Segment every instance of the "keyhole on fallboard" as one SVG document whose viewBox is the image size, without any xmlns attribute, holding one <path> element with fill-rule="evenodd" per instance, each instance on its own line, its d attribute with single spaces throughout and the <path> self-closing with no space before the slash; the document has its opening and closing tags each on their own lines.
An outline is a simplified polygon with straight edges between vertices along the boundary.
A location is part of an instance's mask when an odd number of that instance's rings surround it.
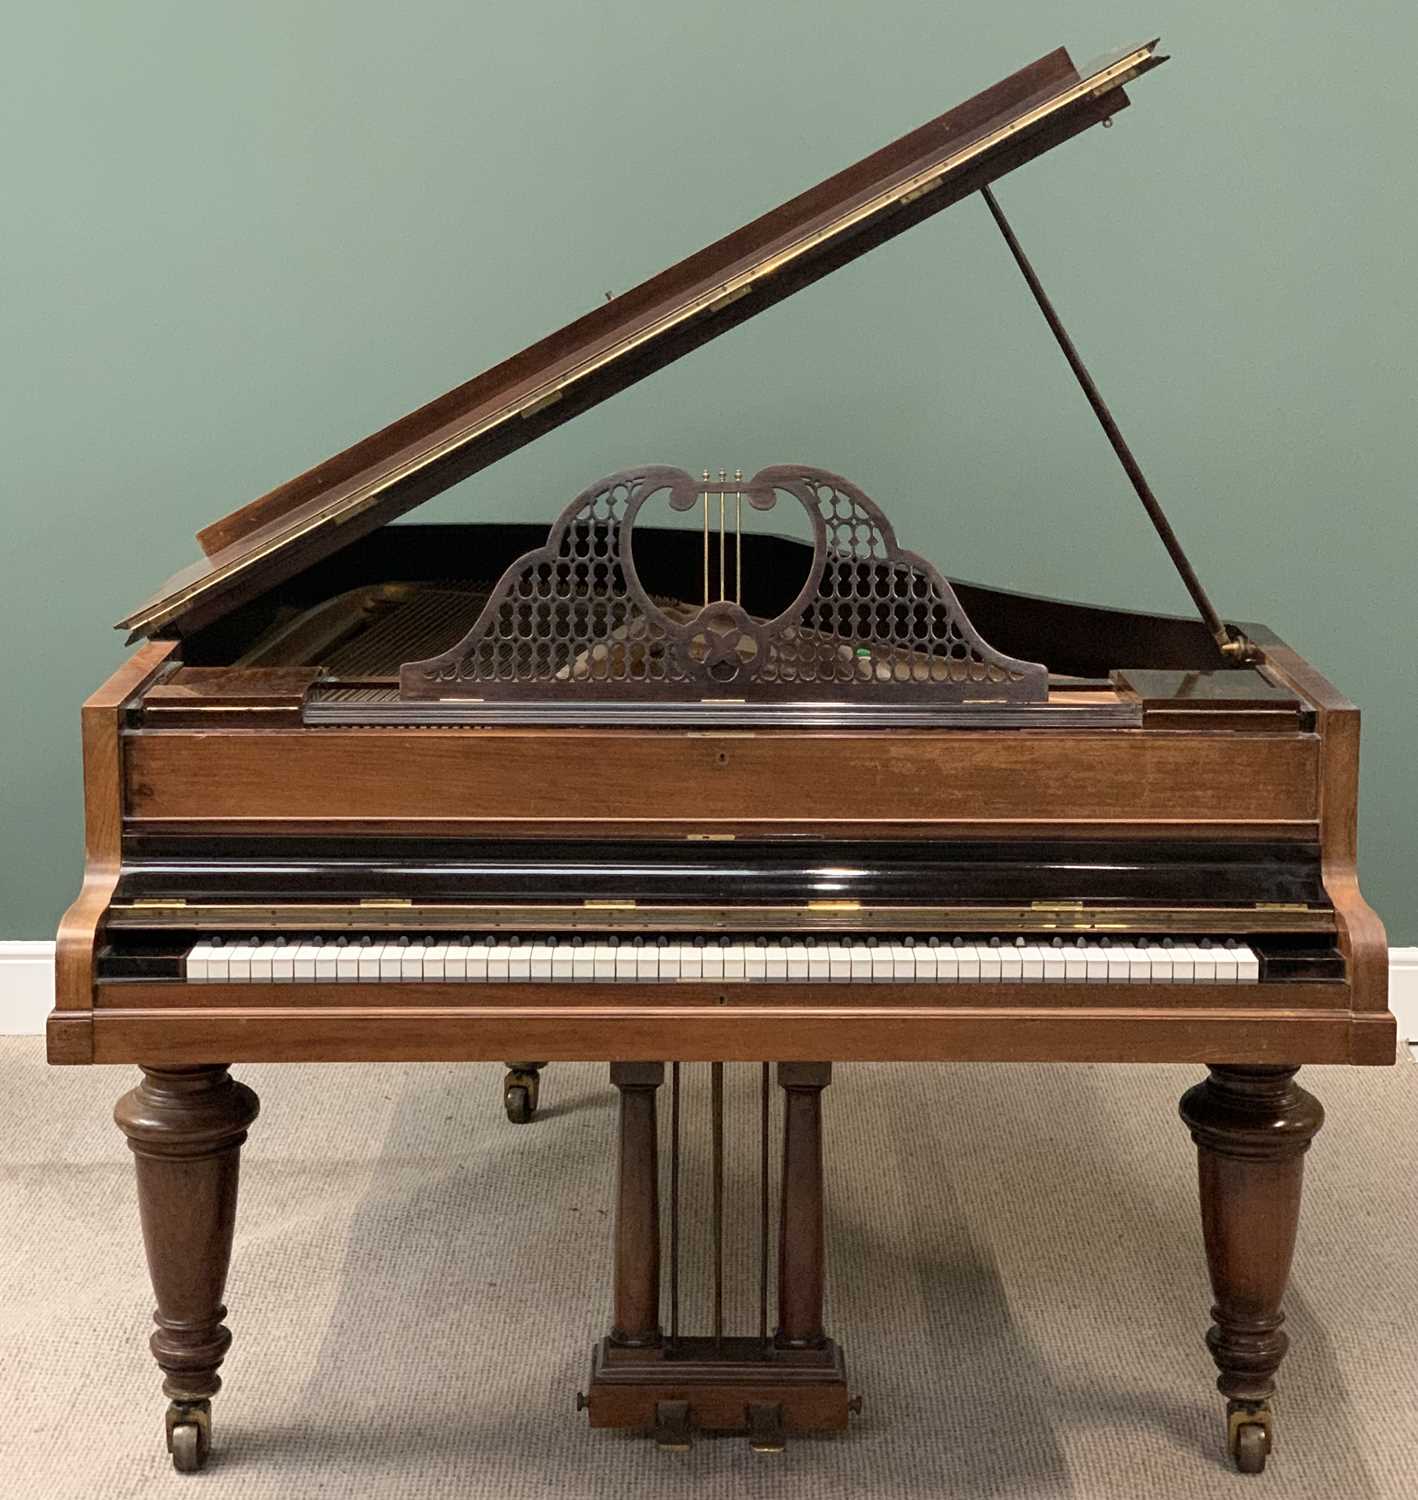
<svg viewBox="0 0 1418 1500">
<path fill-rule="evenodd" d="M 720 750 L 716 755 L 716 764 L 722 768 L 728 766 L 730 757 L 727 751 Z"/>
</svg>

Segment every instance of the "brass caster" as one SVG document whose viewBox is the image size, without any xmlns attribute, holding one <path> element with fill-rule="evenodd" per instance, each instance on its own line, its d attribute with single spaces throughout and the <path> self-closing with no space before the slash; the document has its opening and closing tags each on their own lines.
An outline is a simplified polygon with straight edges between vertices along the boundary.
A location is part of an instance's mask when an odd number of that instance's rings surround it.
<svg viewBox="0 0 1418 1500">
<path fill-rule="evenodd" d="M 1268 1406 L 1229 1402 L 1227 1411 L 1228 1431 L 1228 1448 L 1240 1473 L 1258 1474 L 1264 1471 L 1272 1443 L 1273 1416 Z"/>
<path fill-rule="evenodd" d="M 580 1412 L 586 1410 L 589 1405 L 588 1399 L 584 1393 L 578 1390 L 575 1395 L 575 1411 Z"/>
<path fill-rule="evenodd" d="M 861 1415 L 863 1408 L 863 1404 L 864 1398 L 860 1393 L 848 1399 L 847 1406 L 849 1412 L 854 1415 Z"/>
<path fill-rule="evenodd" d="M 173 1402 L 168 1407 L 165 1420 L 166 1444 L 176 1471 L 186 1473 L 198 1472 L 205 1466 L 210 1450 L 210 1400 L 186 1403 Z"/>
<path fill-rule="evenodd" d="M 539 1073 L 534 1070 L 510 1069 L 504 1078 L 504 1105 L 508 1120 L 516 1124 L 527 1124 L 534 1118 L 538 1104 L 539 1088 Z"/>
</svg>

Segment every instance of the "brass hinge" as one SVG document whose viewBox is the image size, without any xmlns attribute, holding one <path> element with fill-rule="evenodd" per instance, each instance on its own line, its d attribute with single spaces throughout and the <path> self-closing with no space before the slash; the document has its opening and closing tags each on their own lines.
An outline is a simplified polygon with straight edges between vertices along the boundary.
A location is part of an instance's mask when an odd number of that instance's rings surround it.
<svg viewBox="0 0 1418 1500">
<path fill-rule="evenodd" d="M 1306 903 L 1298 902 L 1254 902 L 1254 909 L 1260 911 L 1291 912 L 1304 912 L 1310 909 Z"/>
<path fill-rule="evenodd" d="M 687 841 L 735 841 L 737 835 L 733 833 L 724 833 L 696 832 L 685 835 Z"/>
<path fill-rule="evenodd" d="M 360 907 L 366 909 L 398 909 L 411 907 L 413 903 L 409 898 L 362 898 L 359 903 Z"/>
<path fill-rule="evenodd" d="M 184 908 L 187 904 L 185 898 L 169 898 L 165 899 L 136 899 L 130 905 L 135 909 L 165 909 Z"/>
<path fill-rule="evenodd" d="M 807 910 L 814 912 L 835 912 L 858 911 L 862 908 L 859 900 L 814 900 L 807 903 Z"/>
<path fill-rule="evenodd" d="M 1030 903 L 1032 910 L 1079 912 L 1084 911 L 1084 903 L 1080 902 L 1056 901 L 1036 901 Z"/>
<path fill-rule="evenodd" d="M 582 904 L 584 909 L 605 910 L 623 910 L 634 909 L 637 903 L 633 900 L 585 900 Z"/>
</svg>

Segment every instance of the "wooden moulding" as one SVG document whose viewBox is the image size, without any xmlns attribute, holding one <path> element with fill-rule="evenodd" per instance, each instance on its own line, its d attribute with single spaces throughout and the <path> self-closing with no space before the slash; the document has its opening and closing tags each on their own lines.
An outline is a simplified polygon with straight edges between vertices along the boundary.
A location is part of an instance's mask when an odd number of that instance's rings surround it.
<svg viewBox="0 0 1418 1500">
<path fill-rule="evenodd" d="M 125 761 L 129 816 L 163 820 L 442 819 L 578 822 L 652 822 L 691 827 L 727 823 L 929 822 L 935 820 L 1202 820 L 1210 822 L 1313 822 L 1317 816 L 1318 744 L 1313 736 L 1184 735 L 1131 732 L 1056 734 L 944 732 L 703 734 L 657 731 L 339 729 L 330 731 L 140 732 L 128 736 Z"/>
<path fill-rule="evenodd" d="M 1354 1015 L 1346 1008 L 1329 1011 L 1141 1009 L 1131 1011 L 969 1008 L 940 1009 L 711 1007 L 683 1009 L 348 1007 L 100 1011 L 94 1021 L 94 1061 L 164 1065 L 226 1061 L 497 1061 L 529 1054 L 545 1060 L 815 1061 L 825 1056 L 854 1061 L 1193 1062 L 1268 1064 L 1326 1063 L 1391 1064 L 1396 1046 L 1396 1024 L 1389 1014 Z"/>
<path fill-rule="evenodd" d="M 780 1406 L 785 1433 L 810 1433 L 845 1429 L 849 1419 L 849 1393 L 841 1348 L 830 1340 L 809 1361 L 797 1356 L 763 1359 L 756 1354 L 756 1340 L 725 1339 L 726 1354 L 716 1353 L 712 1338 L 681 1340 L 681 1354 L 671 1357 L 663 1351 L 621 1351 L 603 1339 L 595 1347 L 586 1406 L 591 1427 L 647 1428 L 654 1427 L 658 1402 L 687 1400 L 692 1426 L 706 1431 L 744 1431 L 748 1403 Z M 740 1345 L 742 1357 L 732 1357 Z"/>
</svg>

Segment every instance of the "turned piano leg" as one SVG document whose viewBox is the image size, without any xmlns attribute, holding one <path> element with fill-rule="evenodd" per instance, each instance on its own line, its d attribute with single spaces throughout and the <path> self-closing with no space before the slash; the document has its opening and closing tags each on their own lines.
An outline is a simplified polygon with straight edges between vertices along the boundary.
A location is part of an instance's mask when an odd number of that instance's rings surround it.
<svg viewBox="0 0 1418 1500">
<path fill-rule="evenodd" d="M 232 1080 L 224 1065 L 143 1069 L 143 1082 L 120 1099 L 114 1115 L 135 1157 L 142 1234 L 157 1305 L 150 1347 L 164 1375 L 163 1390 L 170 1400 L 166 1418 L 167 1445 L 175 1468 L 186 1473 L 204 1467 L 210 1445 L 210 1399 L 221 1387 L 218 1369 L 231 1343 L 222 1300 L 232 1244 L 237 1196 L 239 1151 L 259 1107 L 254 1091 Z"/>
<path fill-rule="evenodd" d="M 1295 1066 L 1211 1066 L 1209 1078 L 1185 1093 L 1179 1110 L 1198 1147 L 1200 1196 L 1205 1246 L 1215 1301 L 1206 1342 L 1219 1369 L 1218 1388 L 1227 1399 L 1228 1447 L 1241 1472 L 1260 1473 L 1271 1447 L 1273 1381 L 1288 1346 L 1280 1305 L 1289 1276 L 1300 1207 L 1304 1155 L 1324 1119 L 1319 1102 L 1294 1082 Z"/>
<path fill-rule="evenodd" d="M 825 1264 L 825 1230 L 822 1119 L 822 1093 L 831 1081 L 831 1063 L 778 1063 L 778 1082 L 784 1093 L 783 1163 L 779 1228 L 778 1327 L 774 1343 L 781 1349 L 819 1349 L 828 1343 L 823 1323 Z"/>
<path fill-rule="evenodd" d="M 503 1088 L 503 1102 L 508 1119 L 513 1123 L 528 1123 L 534 1118 L 539 1100 L 540 1070 L 546 1066 L 545 1062 L 508 1062 Z"/>
</svg>

